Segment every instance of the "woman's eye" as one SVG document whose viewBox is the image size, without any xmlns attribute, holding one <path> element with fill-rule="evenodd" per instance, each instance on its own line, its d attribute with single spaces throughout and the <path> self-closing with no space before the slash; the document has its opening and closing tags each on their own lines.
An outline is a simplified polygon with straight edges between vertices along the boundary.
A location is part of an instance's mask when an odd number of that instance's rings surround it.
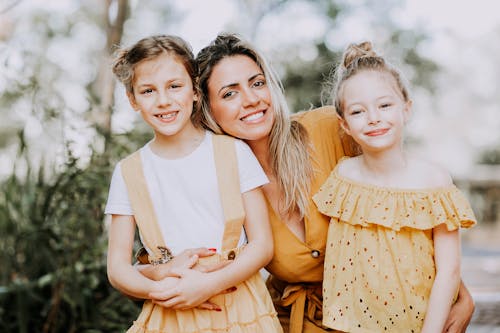
<svg viewBox="0 0 500 333">
<path fill-rule="evenodd" d="M 228 98 L 232 96 L 237 92 L 234 91 L 229 91 L 225 93 L 222 96 L 223 99 Z"/>
</svg>

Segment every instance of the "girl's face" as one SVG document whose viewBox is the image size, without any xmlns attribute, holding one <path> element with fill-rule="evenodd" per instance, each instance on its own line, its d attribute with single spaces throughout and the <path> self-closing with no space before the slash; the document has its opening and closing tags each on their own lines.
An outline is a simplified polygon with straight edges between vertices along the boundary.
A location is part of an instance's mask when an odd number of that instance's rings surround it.
<svg viewBox="0 0 500 333">
<path fill-rule="evenodd" d="M 182 132 L 184 129 L 194 127 L 190 119 L 193 109 L 193 102 L 198 99 L 194 92 L 191 78 L 182 63 L 175 56 L 167 54 L 162 54 L 153 59 L 140 62 L 135 68 L 133 85 L 133 93 L 128 93 L 129 100 L 133 108 L 140 113 L 145 122 L 155 131 L 156 136 L 170 137 L 175 136 Z"/>
<path fill-rule="evenodd" d="M 221 60 L 213 69 L 208 82 L 208 95 L 211 112 L 219 126 L 227 133 L 238 138 L 249 141 L 264 139 L 269 136 L 274 120 L 274 112 L 272 106 L 271 95 L 263 72 L 256 62 L 247 56 L 241 55 L 235 55 Z"/>
<path fill-rule="evenodd" d="M 371 151 L 380 151 L 390 149 L 395 147 L 400 148 L 402 143 L 404 126 L 410 115 L 411 109 L 411 101 L 405 102 L 395 80 L 389 73 L 367 70 L 359 73 L 345 81 L 342 94 L 343 116 L 341 124 L 345 131 L 360 145 L 364 152 Z"/>
</svg>

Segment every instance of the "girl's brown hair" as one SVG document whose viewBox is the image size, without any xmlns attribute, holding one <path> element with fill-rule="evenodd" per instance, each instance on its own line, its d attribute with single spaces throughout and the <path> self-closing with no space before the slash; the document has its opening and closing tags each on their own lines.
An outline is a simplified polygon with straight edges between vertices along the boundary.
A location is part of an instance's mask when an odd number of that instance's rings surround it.
<svg viewBox="0 0 500 333">
<path fill-rule="evenodd" d="M 174 57 L 183 64 L 192 81 L 193 88 L 196 95 L 200 96 L 197 80 L 198 67 L 191 46 L 180 37 L 169 35 L 157 35 L 144 38 L 131 46 L 117 50 L 112 67 L 113 72 L 117 78 L 125 87 L 126 91 L 133 94 L 133 85 L 136 66 L 143 61 L 153 59 L 165 53 Z M 201 127 L 202 119 L 199 104 L 194 101 L 191 119 L 195 126 Z"/>
</svg>

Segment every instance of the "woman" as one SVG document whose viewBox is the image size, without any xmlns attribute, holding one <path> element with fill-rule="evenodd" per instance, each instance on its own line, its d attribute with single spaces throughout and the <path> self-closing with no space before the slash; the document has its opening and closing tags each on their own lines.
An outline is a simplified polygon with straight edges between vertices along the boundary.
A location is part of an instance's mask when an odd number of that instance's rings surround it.
<svg viewBox="0 0 500 333">
<path fill-rule="evenodd" d="M 208 46 L 201 50 L 197 56 L 199 68 L 199 83 L 202 93 L 202 108 L 207 126 L 217 133 L 226 133 L 246 141 L 260 162 L 270 181 L 263 189 L 267 200 L 274 241 L 274 258 L 266 268 L 271 275 L 267 282 L 285 330 L 292 333 L 305 332 L 325 332 L 321 327 L 321 308 L 322 302 L 321 287 L 326 239 L 329 219 L 317 211 L 311 199 L 311 194 L 317 191 L 337 162 L 342 156 L 355 154 L 354 147 L 346 137 L 341 137 L 333 107 L 326 107 L 297 114 L 290 118 L 279 80 L 261 55 L 250 45 L 235 35 L 220 35 Z M 446 324 L 448 332 L 461 332 L 465 330 L 474 309 L 473 300 L 462 282 L 458 301 L 454 306 Z M 338 137 L 331 133 L 339 133 Z"/>
</svg>

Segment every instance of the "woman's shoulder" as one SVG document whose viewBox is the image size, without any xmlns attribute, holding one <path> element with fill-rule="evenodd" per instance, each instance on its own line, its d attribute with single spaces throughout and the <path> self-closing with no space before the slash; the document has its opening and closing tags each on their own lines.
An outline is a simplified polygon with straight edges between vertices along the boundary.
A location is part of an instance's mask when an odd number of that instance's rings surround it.
<svg viewBox="0 0 500 333">
<path fill-rule="evenodd" d="M 324 122 L 330 123 L 337 124 L 338 120 L 334 106 L 324 106 L 318 108 L 302 111 L 296 113 L 292 115 L 292 120 L 295 120 L 305 126 L 317 126 L 326 123 Z"/>
</svg>

